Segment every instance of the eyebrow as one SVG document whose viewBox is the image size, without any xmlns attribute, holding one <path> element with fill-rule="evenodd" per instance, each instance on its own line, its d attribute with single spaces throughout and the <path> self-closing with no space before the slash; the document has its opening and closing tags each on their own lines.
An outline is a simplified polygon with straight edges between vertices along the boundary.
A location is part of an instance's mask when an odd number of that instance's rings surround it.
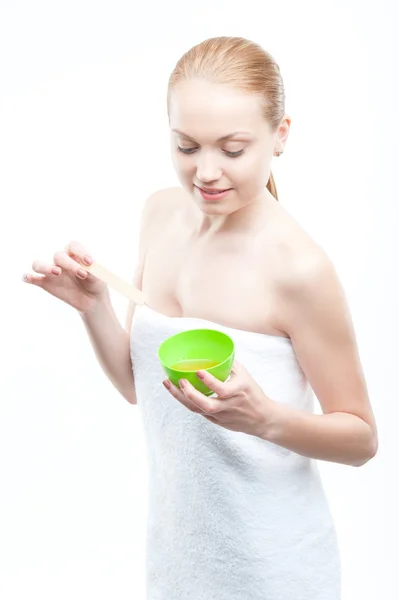
<svg viewBox="0 0 399 600">
<path fill-rule="evenodd" d="M 217 142 L 224 141 L 233 137 L 237 135 L 242 134 L 250 135 L 250 132 L 244 131 L 237 131 L 223 136 L 217 140 Z M 182 132 L 177 129 L 172 129 L 172 131 L 192 141 L 196 141 L 195 140 L 186 134 Z"/>
</svg>

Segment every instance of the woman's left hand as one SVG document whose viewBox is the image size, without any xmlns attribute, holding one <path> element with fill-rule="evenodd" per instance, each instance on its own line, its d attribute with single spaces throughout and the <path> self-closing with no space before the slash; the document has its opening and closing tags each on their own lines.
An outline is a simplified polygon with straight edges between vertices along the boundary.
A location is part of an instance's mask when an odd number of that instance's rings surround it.
<svg viewBox="0 0 399 600">
<path fill-rule="evenodd" d="M 264 438 L 265 429 L 271 420 L 271 416 L 276 408 L 276 403 L 266 396 L 261 388 L 248 372 L 243 365 L 234 361 L 230 378 L 227 382 L 221 382 L 206 371 L 197 371 L 197 375 L 209 389 L 216 393 L 218 397 L 208 397 L 197 390 L 185 379 L 179 381 L 182 390 L 173 385 L 171 381 L 167 379 L 163 383 L 170 393 L 187 408 L 193 412 L 200 414 L 210 421 L 227 429 L 234 431 L 242 432 Z"/>
</svg>

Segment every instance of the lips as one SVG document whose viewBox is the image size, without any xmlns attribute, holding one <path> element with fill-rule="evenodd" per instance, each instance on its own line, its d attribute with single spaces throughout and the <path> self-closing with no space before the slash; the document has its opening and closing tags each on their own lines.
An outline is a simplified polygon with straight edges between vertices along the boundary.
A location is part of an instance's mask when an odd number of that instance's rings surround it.
<svg viewBox="0 0 399 600">
<path fill-rule="evenodd" d="M 198 190 L 204 201 L 217 202 L 221 200 L 226 198 L 231 190 L 231 188 L 226 189 L 222 190 L 217 188 L 201 188 L 197 187 Z"/>
<path fill-rule="evenodd" d="M 206 193 L 215 193 L 215 194 L 224 192 L 229 190 L 230 188 L 221 189 L 213 188 L 207 188 L 196 186 L 201 190 L 205 192 Z"/>
</svg>

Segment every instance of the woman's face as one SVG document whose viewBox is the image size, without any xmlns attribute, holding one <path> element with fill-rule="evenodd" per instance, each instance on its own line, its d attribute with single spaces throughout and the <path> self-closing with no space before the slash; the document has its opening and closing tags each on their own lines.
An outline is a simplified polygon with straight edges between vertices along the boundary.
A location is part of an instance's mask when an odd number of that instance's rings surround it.
<svg viewBox="0 0 399 600">
<path fill-rule="evenodd" d="M 245 94 L 229 86 L 211 83 L 198 79 L 180 81 L 173 89 L 170 97 L 169 108 L 172 159 L 180 183 L 192 195 L 202 211 L 208 214 L 229 214 L 263 196 L 270 174 L 270 166 L 275 149 L 282 149 L 282 144 L 276 146 L 276 140 L 283 134 L 284 129 L 272 134 L 269 124 L 262 114 L 261 98 L 256 95 Z M 211 190 L 230 190 L 221 197 L 203 196 L 200 190 L 205 188 Z"/>
</svg>

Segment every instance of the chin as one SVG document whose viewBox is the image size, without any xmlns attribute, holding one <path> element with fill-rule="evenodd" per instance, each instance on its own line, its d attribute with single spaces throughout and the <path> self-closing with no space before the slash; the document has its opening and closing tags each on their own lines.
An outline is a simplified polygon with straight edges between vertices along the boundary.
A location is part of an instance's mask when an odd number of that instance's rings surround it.
<svg viewBox="0 0 399 600">
<path fill-rule="evenodd" d="M 228 216 L 234 213 L 237 209 L 237 207 L 231 205 L 225 204 L 219 203 L 221 204 L 212 204 L 201 201 L 199 203 L 197 200 L 196 204 L 203 214 L 209 215 L 213 215 Z"/>
<path fill-rule="evenodd" d="M 211 206 L 207 204 L 203 203 L 197 203 L 197 204 L 199 208 L 204 214 L 215 215 L 227 215 L 231 213 L 232 211 L 227 209 L 226 207 L 216 206 Z"/>
</svg>

